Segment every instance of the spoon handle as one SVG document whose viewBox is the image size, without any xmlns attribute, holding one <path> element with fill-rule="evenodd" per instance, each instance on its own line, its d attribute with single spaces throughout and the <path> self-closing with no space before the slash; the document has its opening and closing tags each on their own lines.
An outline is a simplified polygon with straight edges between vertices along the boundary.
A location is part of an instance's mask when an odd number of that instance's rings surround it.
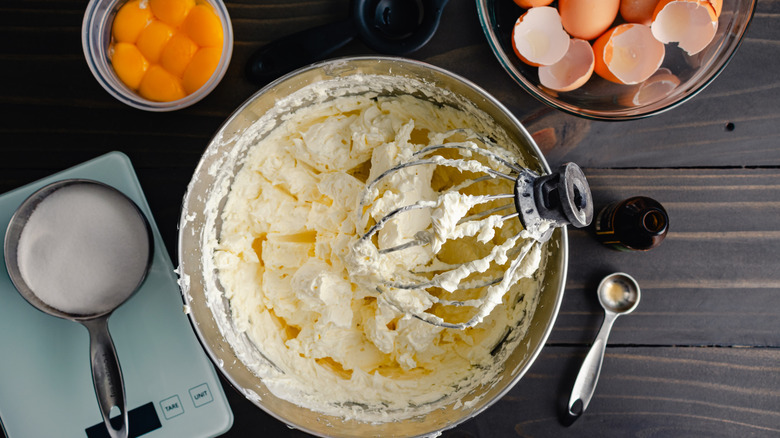
<svg viewBox="0 0 780 438">
<path fill-rule="evenodd" d="M 128 414 L 126 408 L 126 402 L 123 379 L 115 348 L 108 329 L 108 315 L 80 322 L 87 327 L 90 337 L 90 350 L 91 366 L 93 382 L 98 402 L 106 427 L 111 438 L 126 438 L 128 434 Z M 116 418 L 120 421 L 119 427 L 114 427 L 110 419 L 110 415 L 113 408 L 118 408 L 119 414 Z"/>
<path fill-rule="evenodd" d="M 609 334 L 613 324 L 618 314 L 611 312 L 606 312 L 604 320 L 596 338 L 584 360 L 574 384 L 568 404 L 568 414 L 574 417 L 579 417 L 586 409 L 594 393 L 601 369 Z M 578 402 L 582 403 L 579 407 L 577 406 Z"/>
<path fill-rule="evenodd" d="M 247 64 L 246 73 L 249 79 L 257 85 L 262 86 L 296 69 L 325 58 L 331 53 L 345 45 L 357 36 L 357 31 L 351 18 L 344 21 L 324 25 L 304 30 L 278 39 L 262 47 L 251 56 Z"/>
</svg>

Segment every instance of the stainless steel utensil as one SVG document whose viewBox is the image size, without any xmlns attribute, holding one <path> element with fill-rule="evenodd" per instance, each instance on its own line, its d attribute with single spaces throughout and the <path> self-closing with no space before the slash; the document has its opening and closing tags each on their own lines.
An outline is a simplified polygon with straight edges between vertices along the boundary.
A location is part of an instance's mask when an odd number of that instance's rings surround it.
<svg viewBox="0 0 780 438">
<path fill-rule="evenodd" d="M 605 312 L 604 320 L 595 340 L 581 367 L 580 371 L 575 381 L 568 404 L 568 414 L 574 417 L 582 415 L 588 406 L 594 392 L 600 373 L 608 337 L 613 324 L 619 315 L 631 313 L 638 305 L 640 298 L 640 288 L 634 278 L 627 274 L 619 272 L 606 276 L 600 283 L 597 290 L 599 301 Z"/>
<path fill-rule="evenodd" d="M 109 434 L 113 438 L 124 438 L 128 436 L 128 417 L 123 379 L 115 348 L 108 329 L 108 320 L 113 311 L 133 295 L 143 282 L 151 264 L 153 247 L 151 229 L 144 215 L 132 201 L 119 191 L 107 185 L 90 180 L 70 179 L 50 184 L 35 192 L 22 203 L 10 220 L 4 242 L 4 250 L 5 260 L 10 278 L 22 297 L 36 308 L 50 315 L 80 323 L 86 327 L 89 333 L 92 377 L 98 403 Z M 22 233 L 36 209 L 45 199 L 59 190 L 77 185 L 88 186 L 103 191 L 121 206 L 124 219 L 133 223 L 133 227 L 128 227 L 133 233 L 138 232 L 136 238 L 146 240 L 146 245 L 141 244 L 137 245 L 139 261 L 146 256 L 146 262 L 141 272 L 135 270 L 129 275 L 138 274 L 137 282 L 134 287 L 127 290 L 105 290 L 100 297 L 93 295 L 89 297 L 96 302 L 101 301 L 101 306 L 89 303 L 73 303 L 77 300 L 86 300 L 83 295 L 68 297 L 71 303 L 89 310 L 78 313 L 69 313 L 52 306 L 51 302 L 41 298 L 30 285 L 30 279 L 22 271 L 19 261 L 19 249 Z M 112 409 L 118 409 L 119 426 L 115 428 L 110 419 Z M 112 308 L 107 309 L 102 306 L 104 302 L 103 297 L 114 304 Z M 57 233 L 58 229 L 51 229 L 51 233 Z M 107 247 L 100 250 L 111 250 Z M 124 266 L 118 269 L 128 269 Z M 146 248 L 145 254 L 141 252 Z"/>
<path fill-rule="evenodd" d="M 432 325 L 448 328 L 463 329 L 475 326 L 499 304 L 504 291 L 519 280 L 518 269 L 533 247 L 548 241 L 555 228 L 570 224 L 578 228 L 589 225 L 593 216 L 592 196 L 585 175 L 575 163 L 564 163 L 556 172 L 542 176 L 511 161 L 486 147 L 497 147 L 491 140 L 477 133 L 455 130 L 448 134 L 466 135 L 468 141 L 456 141 L 426 147 L 413 154 L 410 159 L 394 166 L 367 183 L 359 209 L 367 223 L 374 214 L 373 203 L 387 191 L 394 192 L 402 189 L 392 186 L 392 177 L 398 172 L 417 166 L 449 167 L 475 176 L 438 192 L 438 198 L 434 200 L 422 200 L 406 205 L 399 205 L 376 221 L 359 239 L 357 246 L 374 245 L 372 238 L 387 224 L 408 212 L 424 209 L 431 210 L 442 208 L 451 196 L 459 197 L 465 188 L 481 193 L 480 183 L 495 178 L 511 181 L 514 188 L 513 193 L 466 195 L 471 203 L 455 226 L 477 225 L 458 237 L 473 236 L 486 228 L 501 228 L 506 221 L 518 218 L 525 229 L 507 239 L 484 257 L 453 265 L 439 260 L 438 252 L 444 244 L 434 221 L 424 230 L 417 232 L 414 239 L 393 247 L 361 251 L 361 256 L 368 254 L 381 265 L 392 265 L 392 257 L 403 255 L 403 251 L 422 246 L 432 247 L 433 258 L 423 271 L 410 272 L 401 266 L 393 272 L 381 275 L 375 287 L 382 293 L 392 290 L 414 291 L 424 296 L 428 302 L 446 306 L 475 308 L 476 312 L 467 321 L 454 323 L 428 311 L 407 311 L 399 306 L 399 310 Z M 460 290 L 470 290 L 473 298 L 466 300 L 451 300 L 430 293 L 444 289 L 450 293 Z M 500 266 L 501 274 L 484 274 L 492 264 Z M 449 158 L 439 155 L 443 151 L 455 152 L 458 158 Z M 510 263 L 498 261 L 505 252 Z M 486 210 L 472 212 L 471 208 L 485 206 Z M 483 157 L 484 161 L 475 160 L 475 156 Z M 456 239 L 445 236 L 444 241 Z"/>
</svg>

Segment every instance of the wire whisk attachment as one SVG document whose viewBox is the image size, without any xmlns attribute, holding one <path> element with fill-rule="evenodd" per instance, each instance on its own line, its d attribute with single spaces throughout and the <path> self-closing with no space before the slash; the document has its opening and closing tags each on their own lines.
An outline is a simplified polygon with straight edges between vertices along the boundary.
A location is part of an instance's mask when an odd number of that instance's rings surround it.
<svg viewBox="0 0 780 438">
<path fill-rule="evenodd" d="M 506 292 L 522 278 L 533 276 L 542 258 L 542 244 L 550 238 L 555 228 L 567 225 L 584 227 L 590 224 L 593 214 L 592 198 L 587 181 L 581 169 L 575 163 L 566 163 L 549 175 L 540 175 L 515 163 L 509 153 L 484 136 L 464 130 L 449 132 L 443 143 L 422 148 L 368 181 L 359 206 L 361 235 L 352 246 L 346 263 L 352 280 L 376 290 L 380 298 L 403 313 L 443 328 L 463 329 L 477 325 L 501 302 Z"/>
</svg>

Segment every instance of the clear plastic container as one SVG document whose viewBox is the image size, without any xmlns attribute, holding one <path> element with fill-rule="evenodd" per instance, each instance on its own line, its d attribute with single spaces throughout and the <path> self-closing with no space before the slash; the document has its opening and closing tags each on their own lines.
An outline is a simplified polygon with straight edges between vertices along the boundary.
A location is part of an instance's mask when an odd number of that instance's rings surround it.
<svg viewBox="0 0 780 438">
<path fill-rule="evenodd" d="M 158 112 L 171 111 L 188 107 L 201 100 L 213 90 L 221 80 L 226 72 L 231 58 L 233 46 L 233 34 L 231 22 L 228 12 L 223 2 L 219 0 L 205 0 L 213 9 L 220 19 L 224 36 L 221 59 L 215 71 L 206 83 L 197 91 L 178 100 L 166 102 L 158 102 L 145 99 L 124 84 L 117 76 L 111 64 L 108 54 L 108 49 L 111 42 L 111 29 L 114 18 L 118 10 L 127 0 L 91 0 L 87 6 L 82 25 L 82 45 L 87 64 L 100 85 L 114 97 L 123 103 L 142 110 Z"/>
</svg>

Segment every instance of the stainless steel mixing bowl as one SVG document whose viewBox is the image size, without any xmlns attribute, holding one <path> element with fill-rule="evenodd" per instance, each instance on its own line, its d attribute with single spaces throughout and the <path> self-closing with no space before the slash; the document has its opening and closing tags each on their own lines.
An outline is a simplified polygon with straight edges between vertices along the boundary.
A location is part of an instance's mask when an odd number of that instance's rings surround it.
<svg viewBox="0 0 780 438">
<path fill-rule="evenodd" d="M 233 329 L 228 301 L 223 295 L 206 292 L 222 287 L 211 273 L 210 254 L 204 252 L 204 240 L 218 238 L 219 221 L 218 211 L 224 205 L 226 190 L 240 166 L 243 153 L 233 149 L 245 147 L 246 142 L 241 140 L 251 125 L 259 122 L 272 128 L 285 113 L 272 112 L 279 101 L 311 83 L 358 74 L 370 74 L 411 78 L 423 82 L 428 89 L 413 93 L 419 97 L 432 98 L 427 91 L 434 90 L 436 99 L 468 111 L 485 112 L 506 132 L 506 147 L 515 149 L 523 158 L 527 167 L 542 173 L 548 173 L 549 169 L 542 154 L 524 127 L 500 102 L 466 79 L 431 65 L 406 59 L 385 57 L 356 57 L 323 62 L 292 73 L 268 85 L 249 99 L 226 121 L 209 145 L 195 171 L 184 200 L 179 233 L 180 283 L 192 324 L 205 349 L 220 371 L 233 385 L 260 408 L 290 426 L 316 435 L 353 437 L 372 436 L 422 436 L 452 427 L 476 415 L 497 401 L 514 386 L 528 370 L 544 345 L 556 318 L 563 295 L 567 269 L 568 247 L 565 227 L 557 229 L 547 246 L 543 285 L 526 337 L 508 352 L 497 384 L 479 387 L 463 399 L 460 408 L 451 405 L 414 418 L 393 422 L 375 424 L 323 415 L 274 396 L 238 355 L 232 346 L 238 344 L 253 347 L 247 337 Z M 216 196 L 217 214 L 206 214 L 208 200 Z M 255 355 L 250 360 L 263 360 L 261 352 L 254 347 Z M 394 95 L 406 91 L 386 90 Z M 268 129 L 252 136 L 267 134 Z"/>
</svg>

